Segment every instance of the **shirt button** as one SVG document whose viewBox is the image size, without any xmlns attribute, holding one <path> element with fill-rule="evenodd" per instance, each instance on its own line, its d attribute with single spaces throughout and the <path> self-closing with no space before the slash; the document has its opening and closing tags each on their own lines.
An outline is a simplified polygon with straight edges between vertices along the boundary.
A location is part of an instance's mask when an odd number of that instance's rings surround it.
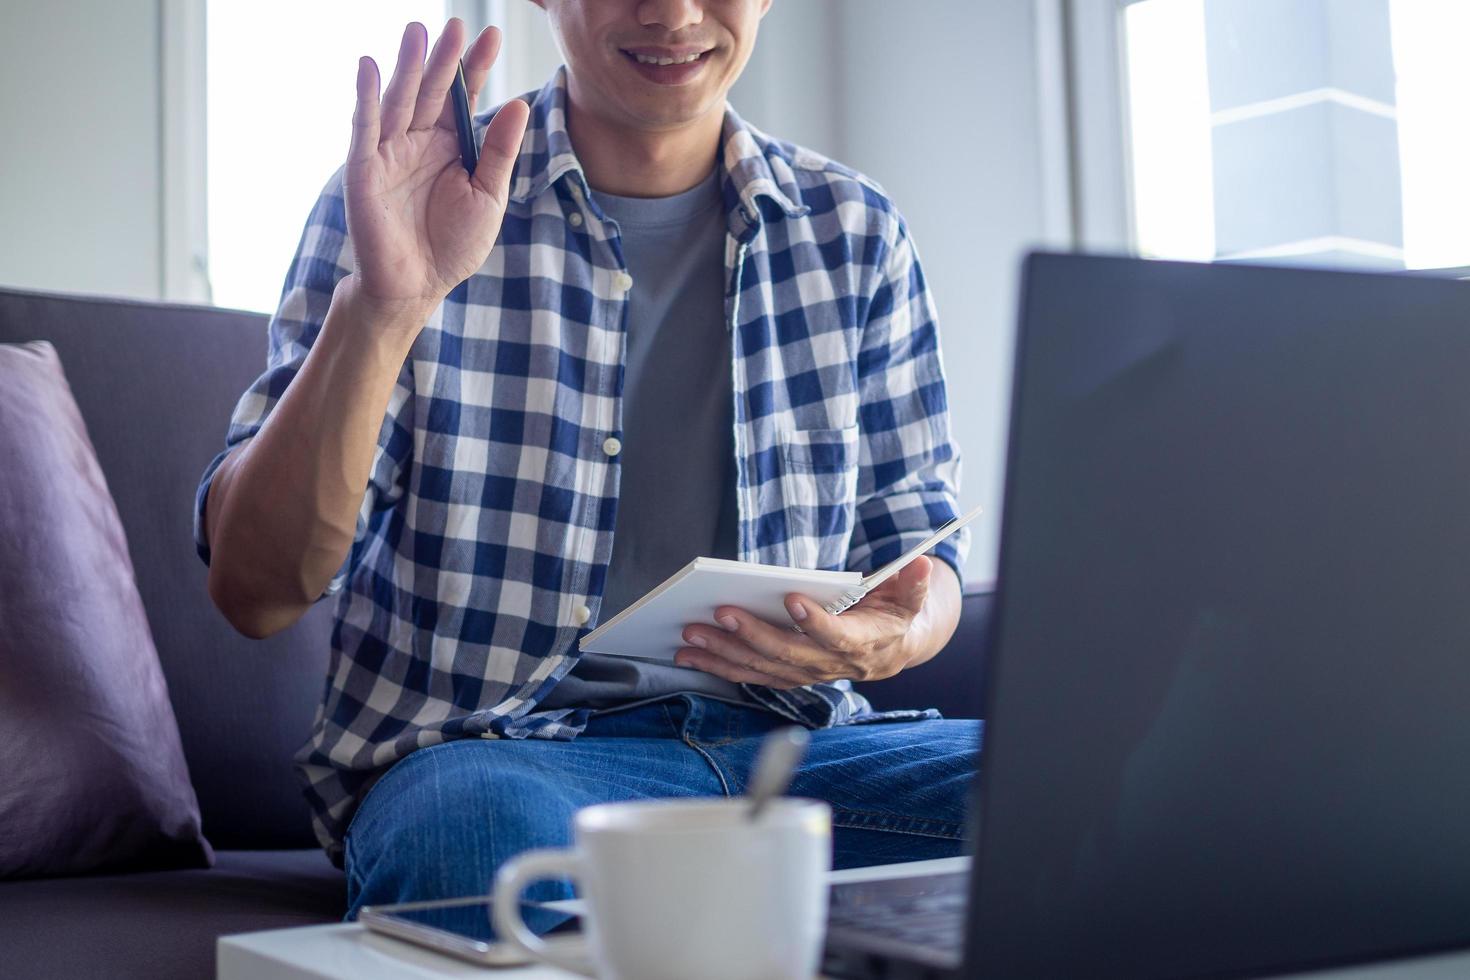
<svg viewBox="0 0 1470 980">
<path fill-rule="evenodd" d="M 620 292 L 626 292 L 630 290 L 633 284 L 633 280 L 631 276 L 625 272 L 619 271 L 614 278 L 614 286 Z"/>
<path fill-rule="evenodd" d="M 602 447 L 605 454 L 610 457 L 618 455 L 621 451 L 622 445 L 618 438 L 609 436 L 604 442 Z"/>
<path fill-rule="evenodd" d="M 579 605 L 573 610 L 573 615 L 576 625 L 580 626 L 584 625 L 590 620 L 591 612 L 587 606 L 583 605 Z"/>
<path fill-rule="evenodd" d="M 581 214 L 574 211 L 568 218 L 568 222 L 574 227 L 580 227 L 583 222 L 583 218 Z"/>
</svg>

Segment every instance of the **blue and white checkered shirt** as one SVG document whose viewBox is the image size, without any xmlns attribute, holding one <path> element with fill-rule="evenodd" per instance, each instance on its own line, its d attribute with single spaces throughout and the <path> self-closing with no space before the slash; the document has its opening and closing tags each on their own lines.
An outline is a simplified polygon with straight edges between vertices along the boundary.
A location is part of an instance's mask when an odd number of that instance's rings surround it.
<svg viewBox="0 0 1470 980">
<path fill-rule="evenodd" d="M 571 739 L 586 725 L 586 709 L 537 710 L 537 702 L 577 663 L 577 638 L 597 622 L 618 500 L 620 421 L 627 294 L 638 288 L 623 268 L 617 227 L 595 205 L 566 132 L 564 68 L 535 96 L 498 242 L 482 268 L 445 298 L 414 343 L 389 402 L 350 554 L 327 590 L 337 603 L 329 683 L 309 740 L 296 758 L 322 844 L 340 864 L 342 838 L 364 785 L 413 750 L 464 736 Z M 770 139 L 727 110 L 720 167 L 727 220 L 725 320 L 730 326 L 741 559 L 812 568 L 868 570 L 892 559 L 956 513 L 959 454 L 951 439 L 933 305 L 906 225 L 875 183 L 810 151 Z M 229 449 L 254 436 L 302 365 L 323 324 L 336 283 L 354 270 L 339 172 L 329 180 L 309 218 L 269 330 L 268 369 L 240 399 L 226 434 Z M 877 713 L 845 681 L 784 691 L 747 685 L 749 695 L 774 712 L 812 727 L 930 715 L 921 711 Z M 201 510 L 223 452 L 205 471 L 197 497 L 195 530 L 201 557 L 209 561 Z M 968 539 L 964 531 L 939 547 L 937 555 L 960 571 Z M 479 140 L 493 110 L 474 120 Z"/>
</svg>

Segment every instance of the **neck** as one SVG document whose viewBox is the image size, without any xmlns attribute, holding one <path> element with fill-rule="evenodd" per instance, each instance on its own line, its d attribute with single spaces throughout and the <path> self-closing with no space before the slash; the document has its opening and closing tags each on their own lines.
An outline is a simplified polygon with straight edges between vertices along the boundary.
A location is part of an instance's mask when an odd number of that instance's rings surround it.
<svg viewBox="0 0 1470 980">
<path fill-rule="evenodd" d="M 593 189 L 618 196 L 635 197 L 667 197 L 689 190 L 706 178 L 716 165 L 723 122 L 723 110 L 712 112 L 689 124 L 671 130 L 645 131 L 616 126 L 580 109 L 575 98 L 568 98 L 568 133 L 589 184 Z"/>
</svg>

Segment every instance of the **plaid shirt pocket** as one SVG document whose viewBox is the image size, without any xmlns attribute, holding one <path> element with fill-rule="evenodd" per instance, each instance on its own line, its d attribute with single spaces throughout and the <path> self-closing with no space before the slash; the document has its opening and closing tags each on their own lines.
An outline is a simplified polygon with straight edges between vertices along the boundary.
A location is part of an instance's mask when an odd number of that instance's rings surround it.
<svg viewBox="0 0 1470 980">
<path fill-rule="evenodd" d="M 790 564 L 796 567 L 842 569 L 845 565 L 854 516 L 853 510 L 858 478 L 859 446 L 859 426 L 855 424 L 843 428 L 791 431 L 779 435 L 781 470 L 780 489 L 787 532 Z"/>
</svg>

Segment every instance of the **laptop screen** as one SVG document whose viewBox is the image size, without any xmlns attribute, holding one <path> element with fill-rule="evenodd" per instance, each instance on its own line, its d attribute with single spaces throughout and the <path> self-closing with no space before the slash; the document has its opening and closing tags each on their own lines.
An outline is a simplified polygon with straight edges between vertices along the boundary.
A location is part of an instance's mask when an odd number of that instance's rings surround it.
<svg viewBox="0 0 1470 980">
<path fill-rule="evenodd" d="M 1092 975 L 1181 976 L 1315 965 L 1470 943 L 1470 284 L 1444 279 L 1064 256 L 1032 256 L 1025 278 L 988 704 L 970 972 L 982 976 Z"/>
</svg>

